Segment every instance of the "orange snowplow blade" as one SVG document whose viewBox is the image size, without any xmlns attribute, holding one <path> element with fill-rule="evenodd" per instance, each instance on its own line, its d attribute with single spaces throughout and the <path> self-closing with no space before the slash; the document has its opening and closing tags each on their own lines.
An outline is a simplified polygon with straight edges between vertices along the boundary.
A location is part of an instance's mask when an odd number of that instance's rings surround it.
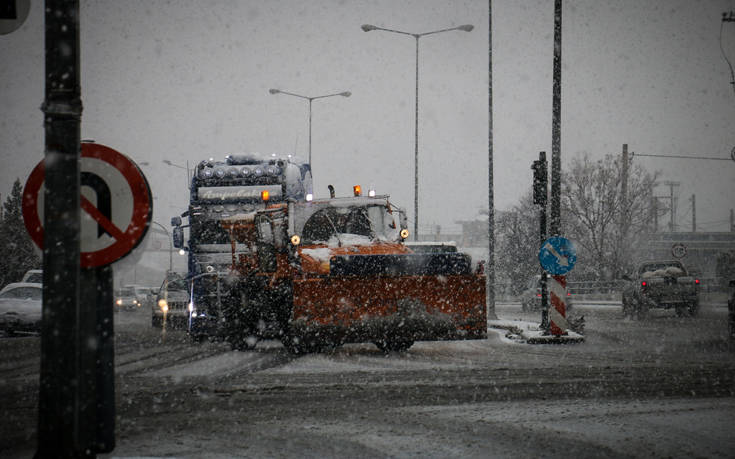
<svg viewBox="0 0 735 459">
<path fill-rule="evenodd" d="M 481 274 L 439 276 L 421 275 L 390 277 L 325 277 L 294 280 L 294 301 L 292 327 L 302 332 L 328 335 L 330 340 L 343 343 L 373 341 L 388 336 L 398 336 L 415 341 L 430 340 L 482 339 L 487 337 L 487 317 L 485 303 L 485 278 Z"/>
</svg>

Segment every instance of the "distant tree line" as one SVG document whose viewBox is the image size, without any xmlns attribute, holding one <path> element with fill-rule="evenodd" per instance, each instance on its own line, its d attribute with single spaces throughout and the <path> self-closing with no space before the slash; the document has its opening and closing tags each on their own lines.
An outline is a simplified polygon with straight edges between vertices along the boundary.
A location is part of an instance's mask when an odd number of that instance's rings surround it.
<svg viewBox="0 0 735 459">
<path fill-rule="evenodd" d="M 41 259 L 24 225 L 22 214 L 22 186 L 20 180 L 16 179 L 9 195 L 3 204 L 0 216 L 0 287 L 12 282 L 19 282 L 26 271 L 30 269 L 39 269 L 41 265 Z"/>
<path fill-rule="evenodd" d="M 658 174 L 649 172 L 630 158 L 627 167 L 627 192 L 623 195 L 624 170 L 621 156 L 607 155 L 599 160 L 591 160 L 588 154 L 582 153 L 572 158 L 566 171 L 562 171 L 561 214 L 561 235 L 576 242 L 578 261 L 569 278 L 577 281 L 590 280 L 613 280 L 633 270 L 633 255 L 644 242 L 644 236 L 650 232 L 655 209 L 653 191 Z M 499 273 L 504 274 L 514 282 L 520 282 L 520 289 L 530 276 L 542 272 L 537 257 L 540 245 L 539 207 L 533 204 L 531 186 L 529 190 L 513 208 L 496 216 L 497 246 L 496 260 Z"/>
</svg>

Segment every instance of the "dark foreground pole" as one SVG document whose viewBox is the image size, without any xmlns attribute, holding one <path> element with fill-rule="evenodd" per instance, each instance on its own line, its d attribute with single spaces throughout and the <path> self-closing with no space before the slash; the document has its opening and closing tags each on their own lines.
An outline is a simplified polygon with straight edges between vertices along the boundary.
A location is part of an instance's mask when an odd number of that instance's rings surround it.
<svg viewBox="0 0 735 459">
<path fill-rule="evenodd" d="M 39 395 L 38 440 L 36 458 L 80 457 L 86 453 L 77 449 L 82 442 L 81 436 L 85 434 L 80 426 L 80 382 L 78 378 L 80 366 L 78 325 L 79 321 L 80 207 L 79 159 L 80 155 L 80 122 L 82 110 L 79 81 L 79 0 L 45 0 L 45 98 L 43 105 L 45 136 L 45 162 L 43 280 L 43 316 L 41 336 L 41 361 Z"/>
<path fill-rule="evenodd" d="M 98 453 L 109 453 L 115 448 L 115 405 L 114 372 L 113 281 L 113 270 L 109 265 L 97 268 L 82 268 L 80 282 L 80 301 L 82 309 L 86 312 L 82 327 L 82 348 L 84 363 L 82 367 L 87 389 L 83 396 L 84 427 L 89 431 L 85 438 L 88 449 Z"/>
</svg>

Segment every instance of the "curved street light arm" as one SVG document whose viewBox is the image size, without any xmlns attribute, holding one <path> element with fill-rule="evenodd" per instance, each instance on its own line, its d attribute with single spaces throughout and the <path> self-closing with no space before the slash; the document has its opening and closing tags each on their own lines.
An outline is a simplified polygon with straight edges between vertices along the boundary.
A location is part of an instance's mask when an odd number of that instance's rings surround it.
<svg viewBox="0 0 735 459">
<path fill-rule="evenodd" d="M 426 32 L 418 34 L 414 34 L 414 36 L 423 36 L 440 33 L 444 32 L 457 30 L 462 31 L 469 32 L 473 30 L 474 26 L 470 24 L 465 24 L 467 25 L 463 25 L 455 27 L 438 30 L 434 31 Z"/>
<path fill-rule="evenodd" d="M 335 96 L 351 97 L 351 92 L 347 91 L 343 91 L 343 92 L 336 93 L 311 97 L 309 99 L 313 100 L 323 98 Z"/>
<path fill-rule="evenodd" d="M 270 89 L 269 92 L 274 95 L 277 94 L 284 94 L 293 96 L 308 100 L 313 98 L 302 95 L 278 89 Z"/>
<path fill-rule="evenodd" d="M 365 24 L 361 26 L 363 31 L 367 32 L 375 30 L 395 33 L 412 36 L 418 39 L 418 38 L 423 36 L 445 32 L 449 31 L 458 30 L 468 32 L 472 31 L 475 27 L 471 24 L 467 24 L 454 27 L 448 28 L 432 31 L 420 33 L 412 33 L 404 31 L 394 29 L 390 29 L 377 26 L 369 24 Z"/>
</svg>

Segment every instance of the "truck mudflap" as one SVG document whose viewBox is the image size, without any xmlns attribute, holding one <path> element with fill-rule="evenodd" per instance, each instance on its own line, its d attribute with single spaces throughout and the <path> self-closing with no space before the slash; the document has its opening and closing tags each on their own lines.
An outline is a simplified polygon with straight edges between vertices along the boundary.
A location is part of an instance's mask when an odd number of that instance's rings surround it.
<svg viewBox="0 0 735 459">
<path fill-rule="evenodd" d="M 473 274 L 458 275 L 421 275 L 390 277 L 386 276 L 346 277 L 327 276 L 319 278 L 308 278 L 294 281 L 293 310 L 291 325 L 292 334 L 329 344 L 340 344 L 352 342 L 407 342 L 433 340 L 483 339 L 487 337 L 487 321 L 484 276 Z"/>
</svg>

